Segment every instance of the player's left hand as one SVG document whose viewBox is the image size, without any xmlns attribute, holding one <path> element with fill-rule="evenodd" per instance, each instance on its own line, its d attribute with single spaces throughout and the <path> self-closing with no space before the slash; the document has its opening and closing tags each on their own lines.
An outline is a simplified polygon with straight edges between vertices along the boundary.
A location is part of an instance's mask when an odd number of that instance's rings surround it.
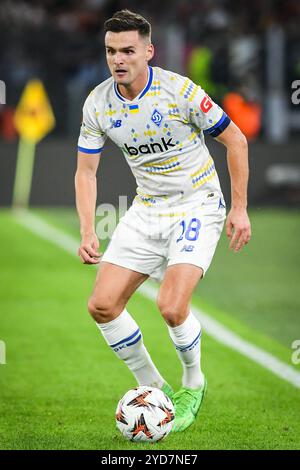
<svg viewBox="0 0 300 470">
<path fill-rule="evenodd" d="M 231 208 L 231 209 L 227 217 L 226 226 L 226 234 L 230 241 L 229 248 L 230 249 L 236 252 L 240 251 L 250 240 L 251 236 L 251 226 L 248 215 L 246 209 Z"/>
</svg>

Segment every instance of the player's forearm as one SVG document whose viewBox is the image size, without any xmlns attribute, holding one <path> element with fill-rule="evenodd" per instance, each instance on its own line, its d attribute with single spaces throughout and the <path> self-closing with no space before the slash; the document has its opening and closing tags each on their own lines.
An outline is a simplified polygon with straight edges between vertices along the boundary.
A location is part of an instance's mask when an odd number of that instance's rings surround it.
<svg viewBox="0 0 300 470">
<path fill-rule="evenodd" d="M 247 191 L 249 174 L 248 157 L 248 147 L 247 142 L 243 135 L 241 134 L 242 137 L 238 141 L 231 145 L 227 146 L 227 159 L 228 169 L 230 174 L 231 184 L 231 206 L 234 208 L 246 209 L 247 205 Z"/>
<path fill-rule="evenodd" d="M 89 234 L 94 233 L 95 229 L 95 210 L 97 193 L 96 178 L 94 175 L 83 172 L 77 170 L 75 177 L 76 203 L 77 211 L 79 216 L 80 222 L 80 232 L 82 236 Z"/>
</svg>

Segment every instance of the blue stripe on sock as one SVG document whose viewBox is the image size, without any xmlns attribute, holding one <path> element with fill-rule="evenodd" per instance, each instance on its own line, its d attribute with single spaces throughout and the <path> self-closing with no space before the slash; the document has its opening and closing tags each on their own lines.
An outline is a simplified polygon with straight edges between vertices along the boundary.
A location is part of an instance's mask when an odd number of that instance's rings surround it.
<svg viewBox="0 0 300 470">
<path fill-rule="evenodd" d="M 128 337 L 127 337 L 124 339 L 114 344 L 110 345 L 113 348 L 129 341 L 135 337 L 140 331 L 139 327 L 133 334 Z"/>
<path fill-rule="evenodd" d="M 176 349 L 180 351 L 180 352 L 184 352 L 192 347 L 196 346 L 196 342 L 198 341 L 202 334 L 202 330 L 200 330 L 199 334 L 197 336 L 192 342 L 192 343 L 186 346 L 180 346 L 175 344 Z"/>
<path fill-rule="evenodd" d="M 141 339 L 142 335 L 140 334 L 133 342 L 129 343 L 126 344 L 127 348 L 129 346 L 131 346 L 135 344 Z"/>
</svg>

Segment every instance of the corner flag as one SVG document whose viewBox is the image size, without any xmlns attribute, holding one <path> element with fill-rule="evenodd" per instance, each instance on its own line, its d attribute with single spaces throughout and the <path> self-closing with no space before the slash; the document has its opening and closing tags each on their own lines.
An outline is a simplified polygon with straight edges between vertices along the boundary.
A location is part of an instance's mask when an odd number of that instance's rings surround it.
<svg viewBox="0 0 300 470">
<path fill-rule="evenodd" d="M 14 120 L 15 126 L 20 135 L 20 139 L 16 167 L 16 172 L 13 195 L 13 206 L 27 207 L 29 202 L 34 162 L 36 144 L 48 134 L 55 127 L 55 118 L 47 95 L 41 80 L 30 80 L 24 90 L 14 116 Z"/>
</svg>

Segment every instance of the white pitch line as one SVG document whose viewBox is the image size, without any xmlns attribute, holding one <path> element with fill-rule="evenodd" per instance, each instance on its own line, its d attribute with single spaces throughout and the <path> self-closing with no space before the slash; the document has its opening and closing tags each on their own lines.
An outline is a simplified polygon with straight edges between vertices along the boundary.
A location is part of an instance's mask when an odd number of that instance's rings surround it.
<svg viewBox="0 0 300 470">
<path fill-rule="evenodd" d="M 224 326 L 194 305 L 192 305 L 193 312 L 199 319 L 206 333 L 219 342 L 238 352 L 248 358 L 257 363 L 274 374 L 300 389 L 300 373 L 293 368 L 266 351 L 243 339 L 228 328 Z M 19 211 L 15 213 L 16 215 L 16 220 L 25 227 L 35 234 L 61 248 L 65 251 L 72 255 L 77 256 L 77 252 L 79 243 L 75 238 L 52 226 L 41 218 L 27 211 Z M 147 281 L 139 288 L 138 292 L 152 301 L 155 301 L 159 289 Z"/>
</svg>

